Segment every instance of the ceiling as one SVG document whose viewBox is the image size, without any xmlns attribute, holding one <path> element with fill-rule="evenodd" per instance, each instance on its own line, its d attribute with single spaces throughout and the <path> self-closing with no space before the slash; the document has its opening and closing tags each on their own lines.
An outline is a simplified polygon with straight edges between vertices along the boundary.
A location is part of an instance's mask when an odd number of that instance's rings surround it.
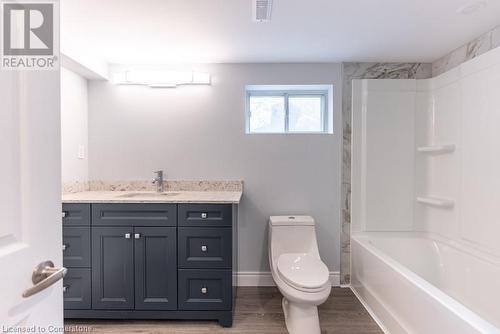
<svg viewBox="0 0 500 334">
<path fill-rule="evenodd" d="M 180 63 L 288 62 L 394 61 L 423 62 L 433 61 L 487 31 L 500 23 L 500 0 L 489 0 L 484 8 L 468 15 L 457 13 L 459 7 L 473 0 L 274 0 L 272 19 L 269 23 L 257 23 L 252 21 L 252 0 L 62 0 L 61 5 L 61 47 L 88 54 L 110 63 L 137 64 Z"/>
</svg>

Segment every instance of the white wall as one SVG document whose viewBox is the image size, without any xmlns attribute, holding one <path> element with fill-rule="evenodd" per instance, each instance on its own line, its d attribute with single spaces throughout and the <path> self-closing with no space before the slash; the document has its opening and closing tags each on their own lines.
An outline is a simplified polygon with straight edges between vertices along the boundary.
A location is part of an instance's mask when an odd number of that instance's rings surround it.
<svg viewBox="0 0 500 334">
<path fill-rule="evenodd" d="M 337 64 L 225 64 L 196 66 L 188 68 L 212 73 L 213 84 L 209 86 L 192 86 L 173 89 L 154 89 L 137 86 L 118 86 L 108 82 L 89 82 L 89 121 L 90 179 L 120 180 L 151 179 L 154 170 L 164 169 L 169 179 L 243 179 L 245 183 L 244 196 L 240 206 L 239 237 L 239 271 L 269 271 L 267 256 L 267 220 L 270 215 L 285 214 L 310 214 L 316 218 L 320 250 L 324 259 L 331 271 L 339 271 L 340 181 L 341 147 L 341 66 Z M 334 135 L 245 135 L 245 84 L 334 84 Z"/>
<path fill-rule="evenodd" d="M 87 80 L 76 73 L 61 67 L 61 113 L 62 143 L 62 182 L 75 181 L 88 181 L 88 95 Z M 79 149 L 83 145 L 84 155 L 83 159 L 78 157 Z"/>
</svg>

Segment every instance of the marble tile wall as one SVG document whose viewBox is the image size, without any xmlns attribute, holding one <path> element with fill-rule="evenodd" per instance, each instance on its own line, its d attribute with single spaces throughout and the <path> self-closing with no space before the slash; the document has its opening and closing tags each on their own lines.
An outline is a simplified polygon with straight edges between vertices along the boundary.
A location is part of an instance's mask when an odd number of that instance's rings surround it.
<svg viewBox="0 0 500 334">
<path fill-rule="evenodd" d="M 352 79 L 419 79 L 430 78 L 432 74 L 432 68 L 431 64 L 417 63 L 343 63 L 343 85 L 342 89 L 343 93 L 342 102 L 343 136 L 343 156 L 341 197 L 342 201 L 342 217 L 340 262 L 340 280 L 342 285 L 346 285 L 350 283 L 350 219 L 351 215 L 350 208 L 351 178 L 351 130 L 352 108 Z"/>
<path fill-rule="evenodd" d="M 432 63 L 432 75 L 436 76 L 445 72 L 461 64 L 466 61 L 474 58 L 492 49 L 500 46 L 500 26 L 497 27 L 489 31 L 466 44 L 454 50 L 448 54 Z"/>
</svg>

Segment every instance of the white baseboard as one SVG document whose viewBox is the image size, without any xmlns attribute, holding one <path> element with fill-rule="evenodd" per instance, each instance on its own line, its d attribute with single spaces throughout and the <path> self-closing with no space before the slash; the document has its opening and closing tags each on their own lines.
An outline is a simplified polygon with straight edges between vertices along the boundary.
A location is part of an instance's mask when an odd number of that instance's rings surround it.
<svg viewBox="0 0 500 334">
<path fill-rule="evenodd" d="M 234 276 L 237 286 L 260 286 L 264 287 L 269 286 L 275 286 L 274 281 L 270 272 L 236 272 Z M 333 286 L 340 286 L 340 272 L 330 272 L 330 280 Z"/>
</svg>

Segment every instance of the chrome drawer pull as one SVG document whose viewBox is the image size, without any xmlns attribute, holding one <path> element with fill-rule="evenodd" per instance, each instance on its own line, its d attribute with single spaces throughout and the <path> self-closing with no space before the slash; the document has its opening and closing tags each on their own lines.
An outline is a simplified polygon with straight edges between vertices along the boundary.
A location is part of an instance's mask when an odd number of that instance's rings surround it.
<svg viewBox="0 0 500 334">
<path fill-rule="evenodd" d="M 131 238 L 131 234 L 130 233 L 126 233 L 124 237 L 126 238 L 124 239 L 130 239 Z"/>
<path fill-rule="evenodd" d="M 135 233 L 134 235 L 134 239 L 140 239 L 141 235 L 140 233 Z"/>
<path fill-rule="evenodd" d="M 202 287 L 201 289 L 201 293 L 203 294 L 207 294 L 208 290 L 206 287 Z"/>
<path fill-rule="evenodd" d="M 206 214 L 208 213 L 201 213 L 201 217 L 202 219 L 206 219 L 208 215 Z"/>
<path fill-rule="evenodd" d="M 207 250 L 207 246 L 203 245 L 201 247 L 201 251 L 204 252 L 208 251 Z"/>
</svg>

